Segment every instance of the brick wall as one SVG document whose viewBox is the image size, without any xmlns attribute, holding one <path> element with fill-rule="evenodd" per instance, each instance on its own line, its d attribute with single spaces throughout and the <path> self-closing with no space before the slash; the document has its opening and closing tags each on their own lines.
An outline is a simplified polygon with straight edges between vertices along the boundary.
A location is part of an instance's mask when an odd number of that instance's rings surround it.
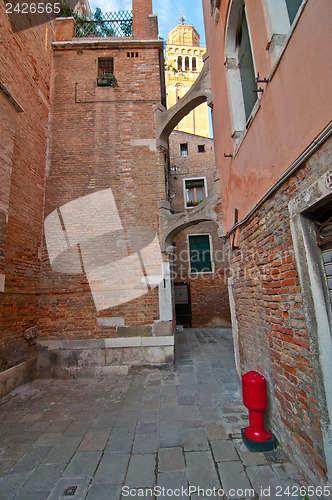
<svg viewBox="0 0 332 500">
<path fill-rule="evenodd" d="M 264 374 L 268 381 L 269 393 L 269 421 L 278 438 L 291 456 L 298 457 L 317 479 L 326 481 L 322 437 L 320 425 L 321 406 L 317 401 L 320 383 L 315 367 L 316 348 L 306 325 L 302 293 L 300 285 L 289 221 L 288 204 L 291 199 L 309 186 L 328 169 L 331 144 L 325 143 L 314 155 L 267 200 L 241 228 L 238 249 L 230 251 L 230 239 L 226 248 L 230 258 L 229 273 L 234 276 L 234 292 L 239 333 L 240 354 L 243 373 L 250 370 L 256 370 Z"/>
<path fill-rule="evenodd" d="M 151 255 L 146 255 L 146 247 L 152 243 L 158 234 L 159 228 L 158 202 L 165 198 L 164 154 L 156 150 L 154 116 L 154 109 L 161 97 L 159 62 L 160 42 L 138 43 L 114 40 L 93 45 L 76 44 L 68 50 L 68 45 L 57 45 L 54 54 L 54 92 L 51 114 L 52 141 L 50 151 L 50 163 L 46 189 L 45 215 L 46 242 L 42 280 L 43 295 L 40 302 L 40 330 L 44 336 L 75 338 L 90 338 L 115 336 L 116 326 L 99 326 L 98 317 L 121 318 L 125 325 L 147 325 L 159 320 L 158 286 L 142 286 L 143 274 L 160 274 L 161 255 L 151 250 Z M 113 58 L 117 86 L 112 87 L 97 87 L 98 60 L 102 58 Z M 60 248 L 51 235 L 58 230 L 65 246 Z M 137 265 L 141 271 L 137 280 Z"/>
<path fill-rule="evenodd" d="M 1 69 L 0 110 L 0 154 L 1 162 L 0 183 L 0 274 L 5 281 L 4 290 L 0 287 L 0 371 L 4 370 L 34 356 L 34 351 L 23 339 L 24 329 L 37 325 L 37 303 L 36 298 L 40 265 L 40 248 L 42 236 L 45 173 L 50 93 L 50 80 L 52 60 L 51 42 L 53 35 L 52 25 L 46 24 L 14 33 L 5 11 L 3 2 L 0 6 L 1 31 L 0 62 Z"/>
<path fill-rule="evenodd" d="M 174 257 L 174 273 L 175 281 L 185 281 L 190 283 L 192 315 L 192 327 L 207 326 L 222 326 L 229 325 L 230 319 L 229 304 L 227 286 L 227 278 L 225 270 L 226 264 L 224 250 L 223 239 L 218 236 L 218 225 L 213 222 L 203 222 L 182 231 L 173 239 L 176 246 Z M 215 185 L 215 177 L 216 173 L 213 140 L 208 138 L 177 131 L 173 131 L 169 139 L 171 172 L 170 170 L 169 183 L 171 209 L 176 213 L 191 209 L 185 209 L 183 183 L 184 179 L 194 177 L 206 177 L 208 196 L 212 191 Z M 213 273 L 191 273 L 190 268 L 188 235 L 208 234 L 211 238 L 211 242 Z M 180 143 L 188 145 L 188 156 L 181 156 Z M 198 152 L 198 146 L 204 146 L 205 152 Z"/>
</svg>

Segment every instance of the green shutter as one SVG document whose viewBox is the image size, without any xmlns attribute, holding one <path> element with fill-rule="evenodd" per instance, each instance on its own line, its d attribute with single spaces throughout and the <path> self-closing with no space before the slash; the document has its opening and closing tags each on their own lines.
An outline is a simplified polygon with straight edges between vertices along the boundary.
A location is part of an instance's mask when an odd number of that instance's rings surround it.
<svg viewBox="0 0 332 500">
<path fill-rule="evenodd" d="M 254 91 L 257 87 L 255 76 L 253 60 L 248 28 L 245 11 L 244 10 L 242 20 L 241 31 L 242 35 L 239 50 L 239 64 L 242 88 L 246 119 L 247 121 L 255 104 L 257 99 L 257 95 Z"/>
<path fill-rule="evenodd" d="M 286 0 L 286 4 L 290 21 L 291 26 L 292 25 L 299 9 L 301 5 L 303 0 Z"/>
<path fill-rule="evenodd" d="M 189 236 L 190 262 L 191 272 L 211 272 L 212 270 L 211 259 L 209 235 L 200 235 L 198 236 Z"/>
</svg>

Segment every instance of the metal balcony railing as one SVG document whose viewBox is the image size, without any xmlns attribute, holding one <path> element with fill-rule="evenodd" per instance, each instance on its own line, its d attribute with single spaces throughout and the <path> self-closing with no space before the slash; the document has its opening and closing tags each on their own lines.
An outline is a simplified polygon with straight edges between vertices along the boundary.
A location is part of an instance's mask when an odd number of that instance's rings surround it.
<svg viewBox="0 0 332 500">
<path fill-rule="evenodd" d="M 76 37 L 127 37 L 132 36 L 132 11 L 107 12 L 103 13 L 98 7 L 92 16 L 75 16 L 76 28 Z"/>
</svg>

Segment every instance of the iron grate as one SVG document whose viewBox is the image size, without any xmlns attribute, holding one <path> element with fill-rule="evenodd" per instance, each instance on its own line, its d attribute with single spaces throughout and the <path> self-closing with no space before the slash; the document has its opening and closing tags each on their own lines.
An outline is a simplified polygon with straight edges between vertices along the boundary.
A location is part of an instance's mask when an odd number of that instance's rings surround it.
<svg viewBox="0 0 332 500">
<path fill-rule="evenodd" d="M 96 11 L 92 16 L 81 16 L 76 18 L 76 37 L 127 37 L 132 36 L 132 11 L 104 12 L 103 13 L 98 7 Z"/>
</svg>

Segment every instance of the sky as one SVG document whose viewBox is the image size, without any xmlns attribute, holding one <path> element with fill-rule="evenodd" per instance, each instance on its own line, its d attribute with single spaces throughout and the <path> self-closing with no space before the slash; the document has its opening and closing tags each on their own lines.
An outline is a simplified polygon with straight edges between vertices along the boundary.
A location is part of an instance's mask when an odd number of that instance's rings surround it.
<svg viewBox="0 0 332 500">
<path fill-rule="evenodd" d="M 193 25 L 201 37 L 200 41 L 200 45 L 204 47 L 205 45 L 204 27 L 202 7 L 202 0 L 153 0 L 153 13 L 158 16 L 159 35 L 167 41 L 167 34 L 177 25 L 181 23 L 181 17 L 183 13 L 185 18 L 184 24 Z M 112 12 L 122 10 L 132 10 L 132 0 L 90 0 L 90 5 L 93 13 L 98 6 L 105 12 Z"/>
</svg>

